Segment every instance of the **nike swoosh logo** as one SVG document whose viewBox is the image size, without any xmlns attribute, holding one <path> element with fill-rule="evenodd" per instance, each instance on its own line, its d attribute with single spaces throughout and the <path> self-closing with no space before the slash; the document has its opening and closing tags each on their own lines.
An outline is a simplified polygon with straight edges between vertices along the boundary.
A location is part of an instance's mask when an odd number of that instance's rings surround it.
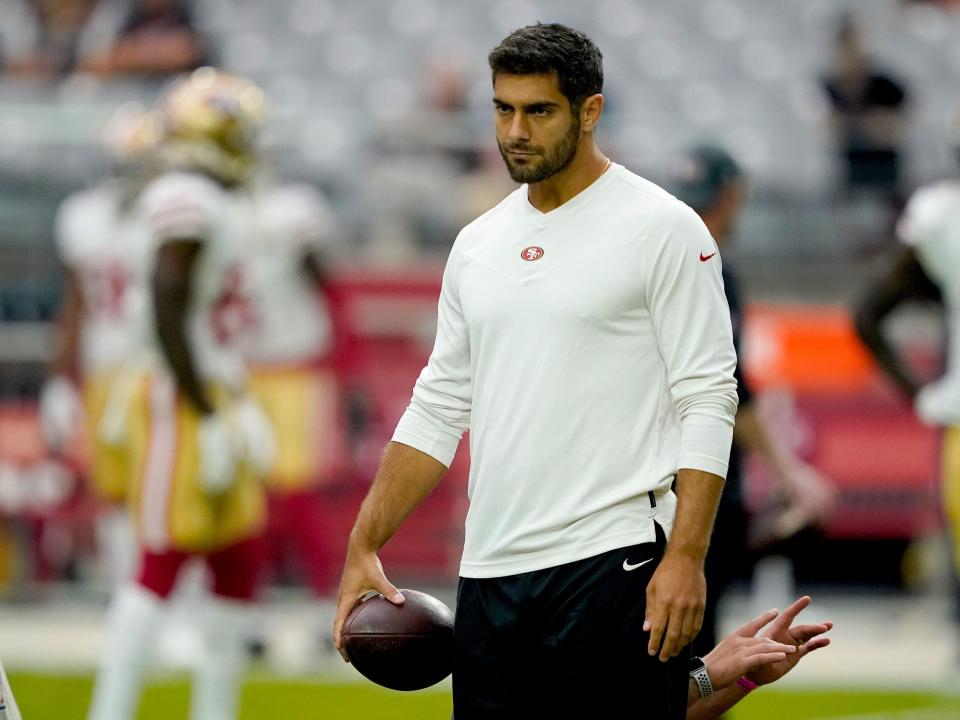
<svg viewBox="0 0 960 720">
<path fill-rule="evenodd" d="M 625 571 L 629 572 L 634 570 L 652 561 L 653 557 L 649 559 L 636 564 L 630 564 L 628 559 L 625 559 L 622 566 Z"/>
<path fill-rule="evenodd" d="M 711 254 L 706 256 L 704 256 L 701 252 L 700 257 L 700 262 L 704 262 L 710 259 L 715 255 L 718 254 L 715 252 Z"/>
</svg>

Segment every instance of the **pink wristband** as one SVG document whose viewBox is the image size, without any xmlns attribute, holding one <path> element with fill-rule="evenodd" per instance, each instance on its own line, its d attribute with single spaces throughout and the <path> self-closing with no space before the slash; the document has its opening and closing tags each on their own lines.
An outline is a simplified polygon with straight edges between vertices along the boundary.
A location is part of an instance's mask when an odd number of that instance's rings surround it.
<svg viewBox="0 0 960 720">
<path fill-rule="evenodd" d="M 737 685 L 744 689 L 748 693 L 758 689 L 759 685 L 755 683 L 751 680 L 745 676 L 744 676 L 737 680 Z"/>
</svg>

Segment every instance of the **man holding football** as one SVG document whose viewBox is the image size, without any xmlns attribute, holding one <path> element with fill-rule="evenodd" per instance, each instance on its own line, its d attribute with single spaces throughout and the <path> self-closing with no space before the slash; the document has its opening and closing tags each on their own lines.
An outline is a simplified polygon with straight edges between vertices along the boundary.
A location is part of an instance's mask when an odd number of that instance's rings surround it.
<svg viewBox="0 0 960 720">
<path fill-rule="evenodd" d="M 342 623 L 358 599 L 373 589 L 397 604 L 404 600 L 384 574 L 376 553 L 442 478 L 466 429 L 471 431 L 470 497 L 454 633 L 453 709 L 458 720 L 616 713 L 640 703 L 651 718 L 685 718 L 691 667 L 685 648 L 700 629 L 705 599 L 704 560 L 728 462 L 737 399 L 730 317 L 723 291 L 717 246 L 694 212 L 660 188 L 603 156 L 594 137 L 604 108 L 602 54 L 584 34 L 562 25 L 537 24 L 515 31 L 490 53 L 495 128 L 501 154 L 519 189 L 461 231 L 449 256 L 441 292 L 436 343 L 351 532 L 333 635 L 339 648 Z"/>
</svg>

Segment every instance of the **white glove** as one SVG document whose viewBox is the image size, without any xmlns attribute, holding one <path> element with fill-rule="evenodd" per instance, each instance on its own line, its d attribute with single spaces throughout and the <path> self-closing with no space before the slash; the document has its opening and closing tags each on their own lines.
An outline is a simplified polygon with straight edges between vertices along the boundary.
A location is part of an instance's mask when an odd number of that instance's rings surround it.
<svg viewBox="0 0 960 720">
<path fill-rule="evenodd" d="M 230 408 L 231 421 L 236 434 L 242 456 L 259 475 L 265 473 L 273 467 L 276 455 L 276 443 L 274 429 L 269 419 L 259 404 L 247 395 L 237 400 Z"/>
<path fill-rule="evenodd" d="M 237 456 L 237 449 L 233 440 L 229 426 L 225 417 L 219 413 L 213 413 L 202 418 L 197 426 L 197 437 L 199 457 L 199 482 L 206 492 L 214 495 L 227 491 L 234 481 Z"/>
<path fill-rule="evenodd" d="M 77 431 L 77 425 L 82 421 L 83 407 L 79 393 L 73 382 L 60 374 L 48 379 L 41 390 L 39 407 L 42 435 L 48 447 L 55 451 L 61 451 Z"/>
<path fill-rule="evenodd" d="M 958 407 L 956 387 L 957 383 L 955 379 L 950 383 L 946 377 L 940 380 L 929 384 L 920 390 L 915 399 L 914 406 L 915 412 L 924 423 L 931 425 L 950 426 L 960 424 L 960 407 Z"/>
</svg>

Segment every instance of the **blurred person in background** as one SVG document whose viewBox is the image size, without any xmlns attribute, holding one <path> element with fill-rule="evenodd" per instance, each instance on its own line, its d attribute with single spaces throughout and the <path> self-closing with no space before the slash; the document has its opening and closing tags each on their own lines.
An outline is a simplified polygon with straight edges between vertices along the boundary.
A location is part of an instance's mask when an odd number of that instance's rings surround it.
<svg viewBox="0 0 960 720">
<path fill-rule="evenodd" d="M 464 66 L 456 57 L 445 56 L 425 63 L 417 102 L 413 106 L 413 112 L 384 113 L 377 130 L 376 162 L 370 177 L 371 252 L 379 259 L 402 260 L 429 253 L 445 253 L 462 220 L 457 203 L 451 201 L 451 190 L 476 172 L 481 164 L 481 154 L 476 148 L 475 133 L 468 110 L 470 81 Z"/>
<path fill-rule="evenodd" d="M 743 453 L 754 453 L 761 459 L 778 492 L 789 501 L 790 510 L 785 513 L 791 534 L 806 526 L 824 523 L 833 509 L 835 492 L 828 480 L 782 445 L 765 425 L 743 374 L 740 341 L 743 319 L 743 304 L 729 254 L 722 264 L 723 285 L 731 315 L 735 346 L 739 359 L 735 375 L 739 400 L 727 479 L 722 495 L 705 567 L 708 595 L 702 628 L 694 644 L 694 655 L 706 654 L 717 642 L 718 605 L 732 581 L 748 573 L 751 553 L 748 547 L 748 530 L 751 519 L 745 503 L 743 484 Z M 746 195 L 746 182 L 740 166 L 728 152 L 717 146 L 705 144 L 691 147 L 680 160 L 673 183 L 675 194 L 698 213 L 721 250 L 729 248 Z"/>
<path fill-rule="evenodd" d="M 912 2 L 928 4 L 933 4 L 942 6 L 947 8 L 954 9 L 960 8 L 960 0 L 911 0 Z"/>
<path fill-rule="evenodd" d="M 11 0 L 2 7 L 4 17 L 0 21 L 4 26 L 2 54 L 5 70 L 16 75 L 42 79 L 56 79 L 72 73 L 93 55 L 113 30 L 112 8 L 99 0 Z"/>
<path fill-rule="evenodd" d="M 898 237 L 905 247 L 893 266 L 867 289 L 855 307 L 855 322 L 858 333 L 882 370 L 912 404 L 917 416 L 927 424 L 943 428 L 941 469 L 943 502 L 953 541 L 952 553 L 955 566 L 955 614 L 960 624 L 960 274 L 957 270 L 960 259 L 960 177 L 930 183 L 919 189 L 911 196 L 897 226 Z M 941 303 L 945 312 L 947 333 L 946 372 L 936 381 L 923 385 L 900 356 L 884 332 L 884 320 L 899 307 L 910 301 Z M 952 125 L 952 150 L 960 164 L 960 113 Z"/>
<path fill-rule="evenodd" d="M 105 76 L 121 75 L 164 76 L 188 71 L 210 64 L 207 43 L 194 26 L 190 5 L 186 0 L 135 0 L 128 16 L 109 49 L 90 58 L 80 65 L 81 70 Z"/>
<path fill-rule="evenodd" d="M 507 173 L 503 172 L 502 159 L 495 148 L 491 148 L 481 153 L 479 166 L 476 170 L 462 177 L 458 184 L 456 194 L 459 214 L 464 224 L 495 206 L 516 187 Z"/>
<path fill-rule="evenodd" d="M 438 125 L 433 131 L 436 135 L 432 141 L 435 145 L 435 151 L 444 156 L 461 172 L 467 173 L 476 169 L 480 162 L 480 151 L 472 141 L 470 107 L 470 77 L 464 64 L 446 54 L 429 62 L 424 73 L 424 98 Z"/>
<path fill-rule="evenodd" d="M 251 317 L 241 268 L 253 245 L 254 210 L 247 187 L 258 161 L 258 133 L 265 107 L 262 91 L 247 80 L 203 68 L 176 83 L 161 99 L 159 111 L 162 134 L 156 155 L 163 172 L 144 189 L 139 202 L 154 254 L 150 286 L 157 364 L 138 393 L 130 422 L 144 470 L 133 482 L 130 499 L 139 543 L 140 565 L 136 580 L 118 591 L 112 604 L 89 716 L 92 720 L 127 720 L 133 717 L 144 671 L 155 643 L 164 605 L 188 559 L 201 557 L 212 577 L 212 596 L 198 619 L 206 650 L 197 660 L 190 713 L 194 720 L 224 720 L 236 717 L 251 605 L 258 588 L 265 501 L 259 476 L 272 462 L 272 432 L 263 413 L 245 391 L 246 373 L 240 341 Z"/>
<path fill-rule="evenodd" d="M 327 266 L 338 238 L 338 223 L 326 198 L 307 184 L 269 185 L 256 191 L 257 243 L 245 266 L 252 317 L 251 327 L 245 335 L 245 355 L 250 367 L 250 390 L 268 415 L 276 437 L 276 456 L 266 478 L 270 509 L 266 540 L 270 559 L 285 568 L 287 560 L 299 561 L 299 572 L 318 596 L 329 594 L 333 579 L 325 526 L 327 516 L 317 489 L 328 477 L 336 433 L 337 388 L 330 361 L 336 342 L 327 284 Z"/>
<path fill-rule="evenodd" d="M 136 106 L 124 106 L 113 116 L 105 132 L 105 144 L 114 166 L 113 174 L 97 184 L 69 196 L 59 207 L 55 224 L 55 238 L 60 259 L 67 271 L 66 291 L 58 314 L 56 342 L 49 377 L 40 394 L 40 416 L 44 439 L 52 452 L 63 455 L 77 436 L 78 427 L 85 426 L 89 478 L 95 496 L 104 508 L 96 523 L 98 549 L 112 587 L 131 576 L 135 557 L 133 535 L 125 505 L 131 477 L 137 473 L 126 427 L 131 400 L 145 364 L 147 298 L 145 284 L 149 258 L 146 233 L 134 206 L 147 178 L 148 156 L 155 144 L 158 130 L 153 116 Z"/>
<path fill-rule="evenodd" d="M 899 197 L 901 178 L 901 161 L 908 96 L 904 85 L 891 75 L 877 68 L 864 49 L 860 32 L 854 17 L 847 14 L 840 19 L 834 45 L 833 65 L 821 82 L 831 109 L 830 120 L 835 140 L 845 171 L 844 181 L 847 192 L 875 191 L 894 203 Z"/>
</svg>

